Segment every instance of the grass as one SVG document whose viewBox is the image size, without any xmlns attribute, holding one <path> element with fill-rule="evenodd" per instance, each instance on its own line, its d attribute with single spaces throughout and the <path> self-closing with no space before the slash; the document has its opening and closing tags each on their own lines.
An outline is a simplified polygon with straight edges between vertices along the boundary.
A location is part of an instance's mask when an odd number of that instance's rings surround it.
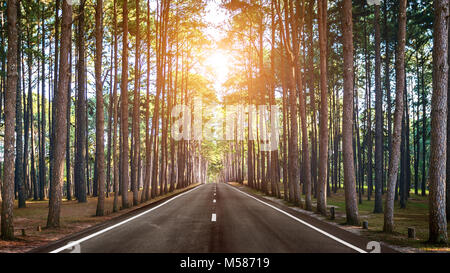
<svg viewBox="0 0 450 273">
<path fill-rule="evenodd" d="M 411 250 L 433 252 L 450 252 L 450 246 L 427 244 L 429 234 L 428 229 L 429 212 L 428 203 L 428 197 L 421 196 L 421 192 L 416 196 L 412 190 L 405 209 L 401 209 L 398 201 L 395 201 L 394 219 L 395 227 L 395 234 L 387 234 L 382 232 L 384 221 L 384 214 L 373 214 L 374 204 L 374 196 L 369 202 L 367 199 L 367 191 L 364 192 L 362 204 L 358 205 L 360 217 L 361 221 L 369 221 L 369 230 L 358 229 L 362 235 L 369 237 L 371 240 L 382 241 L 396 246 L 403 247 L 405 251 Z M 344 189 L 339 189 L 336 194 L 334 193 L 327 197 L 328 208 L 332 206 L 336 207 L 336 220 L 327 220 L 341 225 L 345 225 L 346 220 L 345 215 L 345 204 Z M 412 227 L 416 229 L 416 238 L 412 239 L 408 238 L 408 228 Z M 248 188 L 253 193 L 262 194 L 259 191 Z M 315 211 L 316 200 L 313 197 L 313 206 Z M 283 196 L 283 185 L 280 183 L 280 188 Z M 293 206 L 288 201 L 286 205 Z M 384 202 L 385 194 L 383 197 L 383 208 Z M 246 180 L 243 184 L 246 185 Z"/>
<path fill-rule="evenodd" d="M 360 218 L 369 222 L 369 230 L 361 230 L 365 235 L 375 240 L 381 241 L 403 247 L 410 247 L 417 248 L 421 250 L 425 250 L 431 246 L 426 244 L 428 238 L 428 221 L 429 217 L 428 206 L 428 198 L 420 195 L 411 195 L 404 209 L 400 208 L 399 201 L 395 202 L 394 216 L 395 230 L 395 234 L 387 234 L 382 232 L 384 221 L 384 213 L 378 214 L 373 213 L 374 205 L 374 198 L 371 202 L 367 200 L 367 195 L 363 196 L 362 204 L 358 206 Z M 337 193 L 328 197 L 328 206 L 336 206 L 337 216 L 335 222 L 341 223 L 345 223 L 345 205 L 344 190 L 340 189 Z M 415 228 L 416 232 L 416 238 L 412 239 L 408 238 L 408 228 Z M 449 251 L 446 247 L 430 245 L 434 248 L 444 251 Z M 383 206 L 384 204 L 384 195 L 383 197 Z"/>
<path fill-rule="evenodd" d="M 156 202 L 164 198 L 172 196 L 199 185 L 195 184 L 184 189 L 176 190 L 163 196 L 159 196 L 147 202 L 134 207 L 125 209 L 112 213 L 114 196 L 112 195 L 105 199 L 105 216 L 99 217 L 95 216 L 97 204 L 97 198 L 89 197 L 86 203 L 78 203 L 76 200 L 72 201 L 63 200 L 61 208 L 61 214 L 60 219 L 61 227 L 57 229 L 49 229 L 45 228 L 48 214 L 48 200 L 44 201 L 26 201 L 27 208 L 18 209 L 16 200 L 14 211 L 14 224 L 16 240 L 12 241 L 4 241 L 0 240 L 0 252 L 26 252 L 36 247 L 44 245 L 97 224 L 114 218 L 132 211 L 136 209 Z M 132 192 L 128 192 L 128 200 L 132 203 Z M 121 199 L 119 196 L 119 207 L 121 204 Z M 26 235 L 22 236 L 23 229 Z"/>
</svg>

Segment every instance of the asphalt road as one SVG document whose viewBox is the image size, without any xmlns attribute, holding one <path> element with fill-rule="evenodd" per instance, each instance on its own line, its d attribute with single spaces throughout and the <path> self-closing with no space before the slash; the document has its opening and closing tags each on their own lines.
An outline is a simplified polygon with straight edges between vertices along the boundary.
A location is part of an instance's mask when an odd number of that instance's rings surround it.
<svg viewBox="0 0 450 273">
<path fill-rule="evenodd" d="M 113 223 L 107 227 L 73 239 L 71 244 L 55 245 L 44 250 L 50 252 L 113 253 L 344 253 L 371 252 L 367 248 L 368 240 L 360 236 L 319 220 L 315 218 L 247 193 L 226 184 L 207 184 L 196 188 L 118 223 Z M 392 252 L 389 248 L 382 246 L 380 252 Z"/>
</svg>

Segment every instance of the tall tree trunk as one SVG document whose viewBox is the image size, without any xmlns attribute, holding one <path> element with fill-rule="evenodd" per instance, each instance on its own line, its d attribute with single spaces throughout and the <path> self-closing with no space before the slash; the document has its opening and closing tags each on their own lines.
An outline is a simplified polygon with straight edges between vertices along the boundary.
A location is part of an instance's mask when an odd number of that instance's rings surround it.
<svg viewBox="0 0 450 273">
<path fill-rule="evenodd" d="M 118 75 L 118 54 L 117 31 L 117 1 L 115 0 L 113 2 L 113 21 L 114 43 L 114 68 L 113 91 L 112 99 L 114 104 L 113 113 L 114 124 L 113 133 L 113 142 L 112 146 L 113 154 L 113 175 L 114 183 L 113 181 L 114 189 L 113 212 L 118 212 L 119 183 L 119 159 L 117 143 L 118 143 L 117 135 L 117 131 L 119 123 L 118 111 L 119 103 L 117 93 Z"/>
<path fill-rule="evenodd" d="M 313 30 L 314 8 L 315 0 L 310 0 L 308 10 L 309 14 L 308 19 L 308 31 L 309 35 L 308 44 L 309 42 L 308 49 L 308 86 L 310 95 L 311 117 L 312 134 L 311 143 L 311 169 L 312 183 L 314 190 L 314 197 L 317 197 L 317 125 L 316 127 L 317 119 L 316 106 L 314 78 L 314 43 Z"/>
<path fill-rule="evenodd" d="M 386 0 L 384 3 L 384 36 L 386 52 L 385 53 L 385 84 L 387 101 L 386 114 L 387 118 L 388 152 L 388 161 L 387 165 L 389 166 L 391 160 L 392 150 L 392 117 L 391 96 L 390 65 L 391 55 L 390 51 L 389 34 L 389 28 L 387 19 L 388 15 L 388 6 L 387 8 L 388 3 Z M 385 180 L 387 180 L 387 176 L 385 176 Z M 384 185 L 386 184 L 386 181 L 384 181 Z M 385 172 L 388 174 L 388 171 Z"/>
<path fill-rule="evenodd" d="M 60 34 L 59 29 L 60 19 L 59 15 L 60 5 L 60 0 L 56 0 L 55 5 L 55 13 L 54 11 L 55 19 L 55 23 L 54 27 L 55 33 L 55 47 L 54 51 L 55 61 L 53 71 L 53 98 L 51 106 L 51 113 L 49 110 L 49 117 L 52 116 L 51 122 L 50 134 L 50 146 L 49 150 L 50 158 L 50 179 L 51 179 L 53 164 L 52 166 L 53 160 L 53 153 L 55 133 L 55 118 L 56 104 L 54 103 L 56 94 L 58 90 L 58 76 L 59 70 L 58 72 L 59 58 L 59 36 Z M 50 98 L 49 101 L 50 104 Z"/>
<path fill-rule="evenodd" d="M 424 70 L 423 66 L 424 64 L 424 60 L 422 60 L 421 86 L 422 92 L 422 146 L 422 173 L 421 194 L 422 196 L 426 196 L 426 188 L 427 190 L 426 181 L 427 177 L 426 166 L 426 156 L 427 152 L 426 148 L 427 132 L 427 126 L 426 105 L 427 103 L 424 82 Z"/>
<path fill-rule="evenodd" d="M 357 201 L 356 190 L 355 171 L 354 166 L 352 141 L 353 137 L 353 91 L 353 36 L 352 7 L 352 0 L 344 0 L 342 11 L 343 12 L 342 16 L 344 59 L 344 87 L 343 110 L 343 123 L 342 127 L 343 135 L 343 152 L 345 191 L 346 214 L 347 220 L 347 224 L 354 225 L 359 225 L 358 206 Z"/>
<path fill-rule="evenodd" d="M 399 0 L 398 31 L 398 41 L 396 59 L 396 105 L 394 117 L 394 132 L 392 142 L 392 156 L 389 167 L 388 186 L 384 218 L 384 232 L 391 233 L 394 231 L 394 201 L 396 184 L 399 164 L 402 127 L 402 120 L 404 108 L 404 101 L 403 97 L 405 85 L 405 55 L 406 33 L 406 8 L 407 0 Z"/>
<path fill-rule="evenodd" d="M 328 140 L 328 129 L 327 125 L 328 117 L 328 113 L 327 96 L 328 92 L 327 61 L 327 18 L 327 0 L 318 0 L 319 9 L 319 30 L 320 52 L 320 62 L 321 80 L 320 84 L 321 90 L 320 126 L 319 141 L 320 145 L 319 150 L 319 177 L 318 184 L 317 207 L 319 213 L 326 215 L 327 203 L 326 188 L 327 180 Z M 350 147 L 351 145 L 351 137 L 350 139 Z M 351 121 L 351 115 L 349 117 Z"/>
<path fill-rule="evenodd" d="M 375 27 L 375 68 L 376 108 L 376 112 L 375 147 L 375 200 L 374 213 L 383 213 L 382 198 L 383 172 L 383 152 L 384 148 L 383 139 L 383 106 L 382 108 L 383 100 L 383 92 L 381 88 L 381 56 L 380 43 L 381 41 L 380 26 L 379 22 L 380 18 L 380 6 L 375 4 L 375 17 L 374 21 Z"/>
<path fill-rule="evenodd" d="M 30 110 L 32 106 L 32 52 L 28 52 L 27 57 L 27 67 L 28 85 L 27 96 L 25 99 L 25 85 L 23 86 L 24 114 L 24 158 L 22 168 L 25 175 L 24 180 L 26 186 L 31 177 L 31 169 L 27 179 L 28 161 L 29 154 L 28 152 L 29 148 L 30 118 Z M 31 41 L 30 30 L 28 26 L 26 31 L 27 35 L 27 44 L 28 48 L 31 48 L 30 39 Z M 27 197 L 31 197 L 31 192 L 31 188 L 33 184 L 31 182 L 30 188 L 29 186 L 30 191 L 27 192 Z M 22 77 L 25 78 L 25 75 Z M 32 122 L 32 115 L 31 120 Z"/>
<path fill-rule="evenodd" d="M 138 197 L 138 193 L 139 189 L 138 184 L 138 166 L 140 150 L 140 130 L 139 126 L 140 104 L 140 61 L 140 27 L 139 29 L 140 19 L 139 21 L 140 13 L 139 0 L 136 0 L 136 45 L 135 68 L 134 95 L 133 102 L 132 133 L 133 131 L 132 144 L 133 150 L 132 155 L 131 178 L 131 186 L 133 194 L 133 205 L 135 206 L 139 204 Z"/>
<path fill-rule="evenodd" d="M 415 175 L 414 179 L 415 189 L 415 194 L 418 195 L 419 181 L 419 173 L 420 151 L 419 139 L 420 140 L 419 124 L 420 116 L 419 118 L 420 99 L 419 95 L 420 89 L 420 81 L 419 62 L 418 55 L 416 52 L 416 73 L 417 81 L 416 85 L 417 91 L 418 96 L 416 106 L 416 118 L 414 126 L 415 130 L 414 139 L 414 158 L 415 156 L 414 165 Z M 448 165 L 447 163 L 447 167 L 448 169 Z M 449 158 L 446 159 L 449 160 Z"/>
<path fill-rule="evenodd" d="M 15 128 L 16 110 L 16 97 L 18 76 L 17 59 L 18 43 L 17 14 L 18 4 L 16 0 L 7 0 L 7 21 L 8 29 L 7 34 L 8 40 L 7 63 L 7 77 L 5 97 L 5 118 L 4 141 L 4 167 L 2 191 L 1 229 L 1 236 L 3 240 L 10 240 L 14 239 L 13 211 L 14 203 L 14 150 L 15 136 L 14 132 Z"/>
<path fill-rule="evenodd" d="M 72 17 L 72 6 L 67 3 L 67 1 L 63 1 L 62 10 L 62 23 L 61 27 L 62 31 L 60 52 L 61 58 L 60 58 L 58 90 L 55 95 L 55 101 L 56 105 L 53 120 L 55 120 L 55 135 L 54 142 L 55 146 L 53 149 L 54 154 L 52 166 L 53 166 L 52 171 L 51 188 L 49 204 L 49 210 L 47 222 L 47 227 L 60 227 L 60 214 L 62 199 L 62 191 L 66 142 L 67 126 L 66 116 L 67 114 L 67 97 L 69 77 L 70 73 L 69 58 Z"/>
<path fill-rule="evenodd" d="M 272 187 L 271 188 L 271 194 L 281 199 L 281 195 L 279 187 L 280 180 L 279 169 L 279 154 L 278 150 L 272 151 L 271 152 L 270 164 L 271 178 L 270 177 Z M 272 0 L 271 3 L 271 62 L 271 73 L 273 77 L 275 74 L 275 69 L 276 65 L 275 60 L 275 49 L 276 21 L 275 17 L 274 4 Z M 275 98 L 275 83 L 271 82 L 269 94 L 270 105 L 276 105 Z M 278 136 L 275 131 L 271 134 L 272 139 L 270 140 L 274 141 L 274 138 Z M 243 178 L 239 173 L 238 176 L 238 181 L 241 182 Z"/>
<path fill-rule="evenodd" d="M 31 143 L 31 162 L 30 171 L 31 183 L 33 191 L 33 197 L 34 201 L 38 200 L 39 195 L 37 182 L 36 178 L 35 159 L 34 133 L 34 125 L 33 104 L 32 81 L 32 71 L 33 57 L 33 53 L 29 51 L 28 54 L 28 85 L 27 108 L 27 116 L 26 123 L 28 123 L 26 126 L 26 133 L 30 129 Z M 28 32 L 31 30 L 27 29 L 28 41 L 28 47 L 31 48 L 31 34 Z M 23 162 L 25 166 L 28 162 Z"/>
<path fill-rule="evenodd" d="M 369 42 L 367 30 L 366 16 L 364 16 L 364 45 L 365 67 L 365 78 L 366 114 L 365 118 L 366 122 L 365 132 L 366 130 L 365 141 L 365 145 L 367 149 L 367 162 L 366 166 L 367 174 L 367 200 L 371 202 L 371 198 L 373 189 L 373 172 L 372 174 L 373 167 L 372 154 L 373 150 L 372 127 L 372 122 L 371 99 L 372 98 L 371 91 L 371 64 L 370 53 L 368 49 L 368 44 Z"/>
<path fill-rule="evenodd" d="M 433 243 L 447 243 L 448 239 L 447 234 L 447 225 L 445 200 L 446 190 L 446 151 L 447 113 L 448 69 L 448 30 L 449 0 L 436 0 L 434 3 L 434 26 L 433 37 L 434 41 L 433 52 L 433 89 L 432 102 L 431 125 L 430 172 L 430 176 L 429 180 L 430 186 L 429 210 L 430 214 L 429 223 L 429 241 Z"/>
<path fill-rule="evenodd" d="M 106 198 L 109 198 L 111 187 L 111 166 L 112 160 L 111 156 L 112 152 L 112 137 L 113 115 L 114 104 L 113 91 L 113 73 L 112 68 L 113 70 L 114 57 L 113 50 L 111 50 L 110 60 L 111 64 L 110 84 L 109 91 L 109 97 L 108 112 L 107 139 L 106 166 L 107 164 L 106 171 Z M 110 43 L 110 48 L 112 48 L 114 42 Z"/>
<path fill-rule="evenodd" d="M 410 131 L 411 126 L 410 121 L 410 117 L 408 101 L 408 91 L 406 87 L 406 82 L 405 85 L 405 103 L 406 121 L 405 119 L 406 125 L 406 158 L 405 156 L 406 164 L 405 166 L 406 170 L 406 188 L 405 197 L 407 201 L 410 196 L 411 182 L 411 156 L 410 135 Z"/>
<path fill-rule="evenodd" d="M 85 87 L 86 83 L 85 72 L 85 36 L 84 31 L 85 25 L 84 20 L 85 0 L 80 3 L 78 15 L 77 44 L 78 56 L 77 71 L 78 83 L 77 87 L 78 91 L 76 113 L 76 120 L 77 124 L 76 129 L 76 142 L 75 167 L 74 172 L 75 178 L 75 182 L 78 188 L 77 195 L 78 202 L 82 203 L 87 202 L 86 189 L 87 185 L 86 174 L 87 174 L 86 169 L 87 159 L 86 161 L 87 152 L 86 127 L 87 129 L 86 100 L 86 96 Z"/>
<path fill-rule="evenodd" d="M 17 60 L 17 64 L 18 76 L 19 80 L 17 84 L 16 101 L 16 143 L 15 166 L 15 174 L 14 179 L 15 183 L 18 193 L 18 208 L 26 208 L 26 197 L 24 176 L 23 161 L 24 148 L 23 145 L 23 121 L 22 98 L 22 88 L 20 82 L 22 77 L 21 72 L 21 42 L 20 9 L 20 1 L 17 4 L 17 21 L 18 37 Z"/>
<path fill-rule="evenodd" d="M 98 196 L 98 200 L 96 214 L 98 216 L 104 216 L 105 190 L 105 165 L 104 142 L 104 103 L 103 94 L 102 71 L 103 36 L 103 0 L 97 0 L 95 12 L 95 25 L 96 47 L 95 62 L 96 96 L 96 164 L 97 174 Z"/>
<path fill-rule="evenodd" d="M 147 68 L 146 91 L 146 97 L 145 110 L 146 108 L 145 121 L 146 126 L 145 143 L 146 149 L 145 153 L 145 157 L 146 161 L 145 166 L 144 185 L 141 200 L 142 203 L 149 200 L 150 194 L 149 189 L 150 191 L 150 180 L 151 176 L 150 172 L 151 168 L 151 151 L 150 128 L 149 124 L 150 120 L 150 59 L 150 42 L 151 44 L 150 35 L 150 1 L 148 1 L 147 6 L 147 49 L 146 60 L 147 65 L 146 70 Z M 152 125 L 151 132 L 153 132 L 153 120 Z M 177 56 L 178 59 L 178 53 Z"/>
<path fill-rule="evenodd" d="M 46 129 L 45 122 L 45 65 L 45 33 L 44 6 L 41 13 L 42 18 L 41 25 L 41 33 L 42 31 L 41 42 L 42 42 L 41 49 L 42 72 L 41 79 L 41 100 L 40 109 L 41 113 L 40 118 L 41 119 L 39 125 L 40 138 L 39 167 L 39 198 L 42 202 L 45 198 L 45 191 L 44 191 L 46 179 L 46 172 L 45 149 L 45 133 Z"/>
<path fill-rule="evenodd" d="M 66 196 L 68 201 L 72 200 L 72 190 L 71 161 L 71 154 L 70 156 L 71 148 L 70 142 L 71 130 L 71 113 L 72 87 L 71 83 L 72 71 L 72 62 L 73 58 L 72 49 L 72 24 L 70 30 L 70 35 L 69 42 L 70 40 L 69 49 L 69 75 L 67 97 L 67 114 L 66 118 L 67 122 L 66 147 Z"/>
<path fill-rule="evenodd" d="M 128 123 L 128 59 L 128 6 L 127 1 L 123 1 L 123 36 L 122 69 L 121 92 L 121 129 L 122 147 L 121 162 L 122 184 L 122 208 L 128 208 L 128 196 L 129 174 L 128 161 L 129 163 L 129 145 L 128 136 L 129 132 Z"/>
<path fill-rule="evenodd" d="M 282 151 L 283 157 L 283 196 L 285 201 L 288 201 L 288 164 L 287 145 L 288 141 L 287 124 L 288 117 L 287 100 L 287 90 L 285 82 L 286 82 L 286 65 L 282 64 L 281 73 L 281 77 L 283 93 L 282 99 L 283 109 L 283 136 L 282 147 L 283 153 Z"/>
<path fill-rule="evenodd" d="M 447 112 L 448 110 L 447 117 L 447 150 L 446 171 L 446 210 L 447 222 L 449 222 L 450 220 L 450 153 L 449 149 L 450 145 L 450 112 L 448 109 L 450 109 L 450 100 L 448 99 L 450 96 L 450 84 L 447 83 L 448 87 L 447 96 L 447 107 L 448 107 Z M 450 65 L 450 52 L 449 49 L 447 53 L 448 55 L 448 61 Z M 448 36 L 449 41 L 447 42 L 450 42 L 450 28 L 447 30 L 449 31 Z M 450 71 L 449 69 L 449 75 L 448 75 L 450 78 Z M 418 82 L 419 80 L 419 74 L 418 76 Z M 417 127 L 418 129 L 418 124 Z"/>
<path fill-rule="evenodd" d="M 311 167 L 309 151 L 309 144 L 307 124 L 306 107 L 306 103 L 305 92 L 303 88 L 303 79 L 300 70 L 300 61 L 299 54 L 296 54 L 296 59 L 295 63 L 297 67 L 296 70 L 296 75 L 297 87 L 299 95 L 299 108 L 301 120 L 302 148 L 302 158 L 304 170 L 303 175 L 304 186 L 305 196 L 305 210 L 312 210 L 311 193 Z M 303 8 L 303 16 L 305 7 L 305 2 L 301 8 L 298 0 L 296 3 L 297 11 L 294 20 L 296 23 L 294 24 L 295 28 L 294 35 L 297 36 L 297 29 L 302 40 L 304 37 L 303 31 L 304 23 L 304 16 L 300 17 L 301 13 L 300 9 Z M 294 51 L 298 52 L 299 51 L 297 38 L 293 39 L 293 41 L 296 45 Z"/>
</svg>

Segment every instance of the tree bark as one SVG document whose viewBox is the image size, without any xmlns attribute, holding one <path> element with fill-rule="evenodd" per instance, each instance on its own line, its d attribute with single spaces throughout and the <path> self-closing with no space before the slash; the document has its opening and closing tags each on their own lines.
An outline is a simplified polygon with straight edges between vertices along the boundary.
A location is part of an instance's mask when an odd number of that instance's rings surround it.
<svg viewBox="0 0 450 273">
<path fill-rule="evenodd" d="M 85 40 L 84 29 L 85 25 L 84 20 L 84 14 L 85 0 L 80 3 L 79 10 L 77 36 L 77 44 L 78 56 L 77 71 L 78 83 L 77 87 L 78 91 L 77 96 L 76 119 L 77 124 L 76 129 L 76 145 L 75 164 L 74 173 L 75 182 L 77 185 L 77 196 L 78 202 L 82 203 L 87 202 L 86 190 L 87 190 L 86 168 L 87 160 L 86 158 L 87 154 L 87 140 L 86 129 L 87 125 L 86 104 L 86 95 L 85 88 L 86 84 L 85 69 Z"/>
<path fill-rule="evenodd" d="M 44 8 L 42 8 L 42 23 L 41 21 L 42 27 L 42 46 L 41 50 L 42 58 L 41 56 L 42 62 L 41 89 L 41 117 L 39 131 L 40 129 L 40 141 L 39 164 L 39 198 L 42 202 L 45 198 L 45 194 L 46 172 L 45 150 L 46 150 L 45 146 L 46 139 L 45 141 L 46 133 L 45 135 L 46 130 L 45 105 L 45 57 L 44 59 L 45 53 L 45 27 L 44 12 Z"/>
<path fill-rule="evenodd" d="M 385 207 L 384 222 L 384 232 L 391 233 L 394 231 L 394 201 L 400 156 L 400 152 L 402 124 L 402 120 L 404 108 L 404 101 L 403 97 L 405 85 L 405 55 L 406 33 L 406 5 L 407 0 L 400 0 L 399 3 L 398 28 L 398 41 L 396 59 L 396 106 L 394 116 L 394 130 L 392 142 L 392 155 L 389 167 L 388 183 L 388 187 Z"/>
<path fill-rule="evenodd" d="M 117 143 L 118 143 L 117 135 L 117 131 L 119 123 L 118 114 L 118 107 L 119 105 L 117 93 L 118 75 L 118 54 L 117 31 L 117 1 L 115 0 L 113 2 L 113 21 L 114 43 L 114 68 L 113 91 L 112 99 L 114 104 L 113 113 L 114 124 L 113 133 L 113 143 L 112 147 L 113 153 L 113 175 L 114 183 L 113 181 L 114 193 L 113 208 L 113 212 L 118 212 L 119 182 L 119 159 Z"/>
<path fill-rule="evenodd" d="M 434 41 L 433 52 L 433 89 L 432 102 L 431 125 L 430 172 L 429 182 L 430 186 L 429 207 L 430 216 L 429 221 L 429 241 L 432 243 L 447 243 L 448 239 L 447 234 L 447 225 L 445 200 L 446 190 L 446 141 L 447 123 L 446 119 L 447 115 L 448 67 L 448 30 L 449 0 L 436 0 L 434 3 L 434 26 L 433 37 Z"/>
<path fill-rule="evenodd" d="M 140 130 L 139 126 L 140 104 L 140 61 L 140 27 L 139 29 L 140 19 L 139 21 L 140 13 L 139 0 L 136 0 L 136 45 L 135 68 L 134 90 L 133 103 L 132 131 L 133 133 L 132 141 L 133 149 L 132 155 L 131 178 L 131 186 L 133 194 L 133 205 L 135 206 L 139 204 L 138 197 L 138 193 L 139 189 L 138 184 L 138 166 L 140 150 Z"/>
<path fill-rule="evenodd" d="M 450 100 L 448 99 L 450 96 L 450 84 L 447 84 L 448 91 L 447 92 L 447 109 L 448 113 L 447 114 L 447 150 L 446 171 L 446 210 L 447 222 L 449 222 L 450 220 L 450 153 L 449 149 L 450 145 L 450 111 L 448 111 L 450 108 Z M 448 55 L 448 61 L 450 65 L 450 52 L 449 49 L 447 53 Z M 450 42 L 450 28 L 447 30 L 449 31 L 448 36 L 448 42 Z M 449 75 L 448 75 L 450 78 L 450 71 L 449 69 Z M 418 82 L 419 80 L 419 74 L 418 76 Z M 417 127 L 418 129 L 418 124 Z"/>
<path fill-rule="evenodd" d="M 15 129 L 16 133 L 16 139 L 15 170 L 14 168 L 15 173 L 14 180 L 16 189 L 18 193 L 18 208 L 26 208 L 26 197 L 24 176 L 23 161 L 24 156 L 23 135 L 23 122 L 22 99 L 22 88 L 20 82 L 22 78 L 21 71 L 21 46 L 22 42 L 21 35 L 20 16 L 21 18 L 20 9 L 20 1 L 17 4 L 17 24 L 18 38 L 17 59 L 18 81 L 17 85 L 16 100 L 16 125 Z"/>
<path fill-rule="evenodd" d="M 122 69 L 121 92 L 121 122 L 122 144 L 121 166 L 122 180 L 122 208 L 128 208 L 128 196 L 129 174 L 128 161 L 129 163 L 129 147 L 128 136 L 129 132 L 128 123 L 128 59 L 128 7 L 127 0 L 123 2 L 123 37 L 122 60 Z"/>
<path fill-rule="evenodd" d="M 67 1 L 63 1 L 62 10 L 61 40 L 60 55 L 59 76 L 58 91 L 55 95 L 55 101 L 56 105 L 55 110 L 55 114 L 53 118 L 55 121 L 55 132 L 53 153 L 54 157 L 53 156 L 52 171 L 51 188 L 49 204 L 49 210 L 47 222 L 47 227 L 60 227 L 60 214 L 62 199 L 62 191 L 64 167 L 64 162 L 66 145 L 67 123 L 66 119 L 67 111 L 67 97 L 69 77 L 70 73 L 69 58 L 72 17 L 72 6 L 67 3 Z"/>
<path fill-rule="evenodd" d="M 352 0 L 344 0 L 342 11 L 343 12 L 342 17 L 344 58 L 344 87 L 343 110 L 343 151 L 345 194 L 347 224 L 354 225 L 359 225 L 358 206 L 357 202 L 356 189 L 355 173 L 353 155 L 353 147 L 352 143 L 353 139 L 353 94 L 354 90 L 353 81 L 353 33 L 352 10 Z"/>
<path fill-rule="evenodd" d="M 102 74 L 103 28 L 103 0 L 97 0 L 95 12 L 95 25 L 96 47 L 95 62 L 96 96 L 96 164 L 97 174 L 98 196 L 98 201 L 97 205 L 96 216 L 104 216 L 105 190 L 105 165 L 104 142 L 104 106 L 103 91 Z"/>
<path fill-rule="evenodd" d="M 374 21 L 375 27 L 375 74 L 376 112 L 375 147 L 375 200 L 374 213 L 383 213 L 382 198 L 383 170 L 383 124 L 383 115 L 382 111 L 383 97 L 383 92 L 381 88 L 381 61 L 380 44 L 381 40 L 379 19 L 380 21 L 380 6 L 375 4 L 375 17 Z"/>
<path fill-rule="evenodd" d="M 421 86 L 422 92 L 422 146 L 422 173 L 421 194 L 422 196 L 426 196 L 426 191 L 427 187 L 426 182 L 427 177 L 426 166 L 426 156 L 427 152 L 426 148 L 427 132 L 427 127 L 426 106 L 427 102 L 424 83 L 424 70 L 423 66 L 424 64 L 424 60 L 422 60 Z"/>
<path fill-rule="evenodd" d="M 328 0 L 318 0 L 319 10 L 319 30 L 320 52 L 320 64 L 321 80 L 320 84 L 321 90 L 320 126 L 319 133 L 319 176 L 318 183 L 317 206 L 318 212 L 325 215 L 327 214 L 327 194 L 326 190 L 327 186 L 327 177 L 328 169 L 327 171 L 328 151 L 328 132 L 329 130 L 327 126 L 328 116 L 327 96 L 328 94 L 327 71 L 327 4 Z M 348 116 L 351 121 L 352 116 Z M 351 145 L 351 137 L 350 139 L 350 147 Z"/>
<path fill-rule="evenodd" d="M 141 200 L 142 203 L 149 200 L 150 194 L 150 181 L 151 173 L 150 175 L 151 165 L 151 151 L 150 128 L 149 124 L 150 120 L 150 75 L 150 42 L 151 44 L 150 35 L 150 1 L 147 4 L 147 50 L 146 55 L 147 65 L 146 94 L 146 100 L 145 107 L 146 111 L 145 118 L 146 129 L 145 140 L 145 148 L 146 146 L 145 155 L 145 160 L 146 160 L 145 164 L 144 185 Z M 151 131 L 153 132 L 153 121 Z M 178 59 L 178 53 L 177 56 Z"/>
<path fill-rule="evenodd" d="M 14 148 L 15 136 L 14 132 L 15 128 L 16 110 L 16 98 L 18 74 L 17 60 L 18 42 L 17 15 L 18 4 L 16 0 L 7 0 L 7 21 L 8 29 L 7 34 L 8 40 L 7 63 L 7 77 L 5 97 L 5 119 L 4 142 L 4 167 L 2 191 L 1 229 L 1 236 L 3 240 L 14 240 L 14 235 L 13 215 L 14 199 Z"/>
<path fill-rule="evenodd" d="M 66 148 L 66 196 L 68 201 L 72 200 L 72 189 L 71 162 L 71 158 L 70 154 L 71 150 L 70 142 L 71 130 L 71 104 L 72 96 L 71 92 L 72 88 L 71 84 L 72 70 L 72 62 L 73 58 L 72 53 L 72 25 L 70 29 L 70 33 L 69 56 L 69 76 L 67 96 L 67 117 L 66 115 L 67 123 Z"/>
<path fill-rule="evenodd" d="M 388 140 L 387 138 L 388 144 L 388 161 L 386 165 L 389 166 L 391 160 L 392 150 L 392 122 L 391 92 L 390 69 L 391 53 L 390 49 L 389 36 L 389 29 L 387 19 L 388 15 L 387 0 L 384 3 L 384 36 L 386 52 L 385 55 L 385 83 L 387 102 L 386 112 L 387 118 L 387 130 Z M 385 174 L 385 176 L 383 190 L 386 183 L 387 178 Z M 387 170 L 386 174 L 388 174 Z"/>
</svg>

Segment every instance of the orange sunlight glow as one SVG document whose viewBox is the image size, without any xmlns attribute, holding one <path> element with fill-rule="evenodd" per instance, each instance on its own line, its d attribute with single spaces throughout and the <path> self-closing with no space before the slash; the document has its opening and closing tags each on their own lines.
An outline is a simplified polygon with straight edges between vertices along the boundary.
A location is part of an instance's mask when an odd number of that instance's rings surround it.
<svg viewBox="0 0 450 273">
<path fill-rule="evenodd" d="M 214 86 L 218 89 L 224 84 L 227 79 L 230 70 L 231 62 L 231 57 L 225 52 L 220 50 L 216 50 L 206 57 L 205 61 L 205 65 L 207 68 L 207 72 L 212 74 L 214 82 Z"/>
</svg>

